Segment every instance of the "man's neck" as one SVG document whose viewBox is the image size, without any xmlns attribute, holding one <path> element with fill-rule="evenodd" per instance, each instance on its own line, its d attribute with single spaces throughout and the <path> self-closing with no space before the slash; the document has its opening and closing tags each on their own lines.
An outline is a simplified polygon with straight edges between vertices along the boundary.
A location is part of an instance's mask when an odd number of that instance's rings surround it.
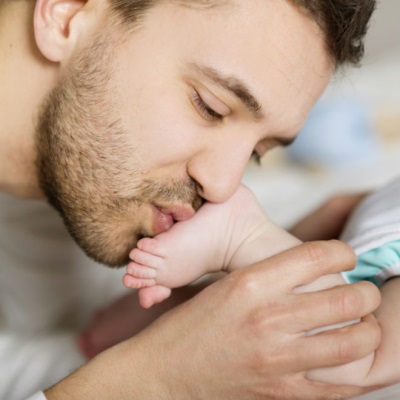
<svg viewBox="0 0 400 400">
<path fill-rule="evenodd" d="M 43 100 L 55 84 L 56 66 L 46 61 L 37 48 L 34 40 L 33 25 L 33 11 L 35 2 L 27 1 L 11 2 L 0 6 L 0 80 L 0 191 L 5 191 L 15 195 L 27 197 L 37 197 L 41 196 L 37 181 L 35 169 L 35 157 L 34 134 L 38 111 Z"/>
</svg>

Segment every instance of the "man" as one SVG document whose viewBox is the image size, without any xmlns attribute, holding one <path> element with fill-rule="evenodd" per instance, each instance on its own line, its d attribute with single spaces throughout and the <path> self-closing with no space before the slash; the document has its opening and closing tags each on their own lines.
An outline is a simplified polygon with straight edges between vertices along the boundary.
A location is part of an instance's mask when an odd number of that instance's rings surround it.
<svg viewBox="0 0 400 400">
<path fill-rule="evenodd" d="M 335 67 L 347 61 L 357 61 L 362 51 L 362 40 L 374 1 L 358 1 L 354 6 L 334 5 L 328 10 L 315 2 L 251 0 L 180 1 L 52 0 L 18 1 L 4 0 L 0 7 L 1 105 L 1 147 L 0 188 L 19 197 L 45 197 L 60 213 L 72 237 L 91 258 L 111 266 L 123 265 L 139 237 L 155 235 L 170 228 L 175 221 L 189 219 L 204 201 L 225 202 L 237 188 L 246 164 L 253 153 L 261 157 L 270 147 L 292 143 L 310 109 L 326 86 Z M 324 398 L 331 394 L 347 396 L 362 393 L 359 388 L 334 386 L 305 380 L 304 370 L 341 364 L 363 357 L 378 346 L 380 331 L 370 314 L 380 302 L 377 290 L 365 283 L 296 296 L 292 289 L 325 274 L 352 268 L 355 260 L 352 251 L 338 242 L 308 243 L 227 277 L 201 291 L 198 295 L 159 319 L 140 334 L 108 350 L 45 393 L 48 399 L 161 399 L 201 399 Z M 325 325 L 365 316 L 360 324 L 307 338 L 303 332 Z M 331 29 L 350 24 L 346 35 Z M 278 286 L 283 275 L 289 278 Z"/>
</svg>

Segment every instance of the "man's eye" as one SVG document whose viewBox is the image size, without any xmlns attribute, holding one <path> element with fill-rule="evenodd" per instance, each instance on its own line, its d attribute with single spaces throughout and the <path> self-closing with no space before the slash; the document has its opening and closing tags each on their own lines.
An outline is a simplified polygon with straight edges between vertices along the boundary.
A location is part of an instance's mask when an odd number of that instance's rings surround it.
<svg viewBox="0 0 400 400">
<path fill-rule="evenodd" d="M 224 116 L 218 113 L 208 106 L 196 91 L 194 91 L 192 97 L 192 101 L 198 111 L 203 118 L 210 121 L 217 121 L 222 122 L 224 118 Z"/>
<path fill-rule="evenodd" d="M 261 166 L 261 156 L 254 150 L 251 155 L 251 159 L 255 161 L 258 166 Z"/>
</svg>

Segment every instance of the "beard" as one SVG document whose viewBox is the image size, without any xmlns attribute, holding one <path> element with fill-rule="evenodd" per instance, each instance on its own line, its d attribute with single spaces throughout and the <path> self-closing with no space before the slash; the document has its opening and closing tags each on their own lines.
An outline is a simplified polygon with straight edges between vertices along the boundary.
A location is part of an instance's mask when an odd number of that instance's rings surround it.
<svg viewBox="0 0 400 400">
<path fill-rule="evenodd" d="M 185 182 L 173 180 L 155 181 L 141 178 L 140 166 L 133 167 L 135 149 L 120 120 L 111 116 L 117 115 L 112 99 L 111 70 L 113 45 L 105 39 L 97 38 L 90 47 L 82 50 L 71 62 L 57 86 L 48 96 L 39 114 L 35 140 L 37 156 L 36 165 L 39 184 L 49 202 L 60 214 L 70 234 L 86 254 L 96 261 L 111 266 L 122 266 L 129 261 L 128 254 L 140 238 L 152 235 L 152 213 L 149 204 L 189 204 L 196 210 L 203 204 L 196 183 L 190 179 Z"/>
</svg>

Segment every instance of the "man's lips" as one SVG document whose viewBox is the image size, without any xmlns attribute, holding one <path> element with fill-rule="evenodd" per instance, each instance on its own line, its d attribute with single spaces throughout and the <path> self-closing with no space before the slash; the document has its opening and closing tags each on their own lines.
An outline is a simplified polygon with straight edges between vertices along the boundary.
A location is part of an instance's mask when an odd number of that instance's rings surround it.
<svg viewBox="0 0 400 400">
<path fill-rule="evenodd" d="M 194 209 L 190 206 L 186 205 L 175 205 L 167 207 L 160 207 L 156 205 L 151 205 L 154 213 L 153 233 L 155 235 L 159 234 L 168 230 L 177 222 L 186 220 L 192 217 L 195 213 Z"/>
<path fill-rule="evenodd" d="M 173 206 L 160 208 L 161 213 L 172 216 L 175 221 L 183 221 L 189 219 L 194 216 L 195 212 L 193 208 L 191 206 L 185 205 L 187 206 L 179 205 L 175 205 Z"/>
</svg>

